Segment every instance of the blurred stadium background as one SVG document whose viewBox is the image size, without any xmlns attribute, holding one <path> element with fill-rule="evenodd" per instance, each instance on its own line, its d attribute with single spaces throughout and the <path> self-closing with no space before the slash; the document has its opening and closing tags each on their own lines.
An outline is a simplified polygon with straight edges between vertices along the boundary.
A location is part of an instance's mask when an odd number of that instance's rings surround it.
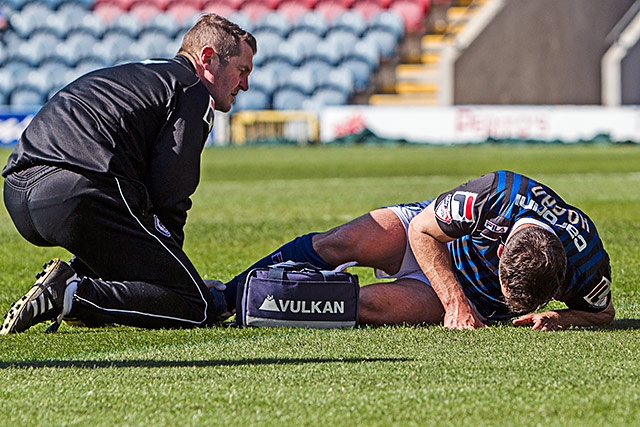
<svg viewBox="0 0 640 427">
<path fill-rule="evenodd" d="M 576 142 L 585 140 L 640 141 L 640 85 L 637 78 L 640 70 L 640 0 L 161 0 L 0 0 L 0 10 L 7 20 L 0 44 L 0 140 L 3 145 L 12 145 L 37 109 L 62 86 L 92 69 L 127 61 L 174 56 L 184 33 L 204 10 L 222 14 L 256 35 L 259 49 L 248 92 L 239 94 L 231 113 L 218 115 L 210 143 L 220 145 L 270 141 L 303 143 L 377 139 L 449 144 L 508 139 Z"/>
</svg>

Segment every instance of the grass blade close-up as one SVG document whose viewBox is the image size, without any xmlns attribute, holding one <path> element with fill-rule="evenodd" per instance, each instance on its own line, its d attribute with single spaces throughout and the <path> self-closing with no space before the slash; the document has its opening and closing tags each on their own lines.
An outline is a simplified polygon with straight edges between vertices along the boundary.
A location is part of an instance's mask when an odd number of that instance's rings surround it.
<svg viewBox="0 0 640 427">
<path fill-rule="evenodd" d="M 224 327 L 207 329 L 150 331 L 119 326 L 92 329 L 63 325 L 56 334 L 45 334 L 46 324 L 36 325 L 25 333 L 0 337 L 0 425 L 135 426 L 184 426 L 217 425 L 277 426 L 330 425 L 401 426 L 630 426 L 640 423 L 640 286 L 640 147 L 630 144 L 485 144 L 450 147 L 404 145 L 294 146 L 267 146 L 211 148 L 204 151 L 201 183 L 186 225 L 185 249 L 204 278 L 227 281 L 263 255 L 302 233 L 325 230 L 384 205 L 428 199 L 491 170 L 510 169 L 541 181 L 592 217 L 611 257 L 616 318 L 610 326 L 545 332 L 504 324 L 473 331 L 452 331 L 440 326 L 422 327 L 408 326 L 333 330 L 245 328 Z M 0 311 L 6 312 L 12 302 L 29 289 L 42 264 L 53 257 L 70 258 L 63 248 L 34 248 L 17 233 L 3 205 L 0 226 Z M 375 281 L 371 270 L 352 267 L 363 285 Z"/>
</svg>

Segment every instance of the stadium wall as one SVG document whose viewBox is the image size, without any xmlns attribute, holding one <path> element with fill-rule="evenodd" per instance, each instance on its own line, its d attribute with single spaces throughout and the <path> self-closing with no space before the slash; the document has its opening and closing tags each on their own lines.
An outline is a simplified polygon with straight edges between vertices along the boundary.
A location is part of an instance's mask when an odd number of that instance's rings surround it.
<svg viewBox="0 0 640 427">
<path fill-rule="evenodd" d="M 636 0 L 505 0 L 505 5 L 494 19 L 464 52 L 463 51 L 455 63 L 454 104 L 601 104 L 601 58 L 612 42 L 606 39 L 613 28 Z M 624 104 L 640 104 L 640 90 L 637 85 L 637 77 L 632 81 L 624 76 L 637 75 L 640 70 L 639 54 L 635 53 L 628 60 L 623 69 L 623 80 L 635 90 L 625 90 Z"/>
</svg>

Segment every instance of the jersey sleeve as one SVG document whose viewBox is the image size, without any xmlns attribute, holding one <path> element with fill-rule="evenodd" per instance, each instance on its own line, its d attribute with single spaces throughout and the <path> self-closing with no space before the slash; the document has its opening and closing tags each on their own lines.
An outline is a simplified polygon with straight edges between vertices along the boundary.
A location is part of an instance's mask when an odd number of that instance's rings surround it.
<svg viewBox="0 0 640 427">
<path fill-rule="evenodd" d="M 494 174 L 488 174 L 470 181 L 442 194 L 436 200 L 435 205 L 435 217 L 442 231 L 451 238 L 458 238 L 470 234 L 476 229 L 481 219 L 484 205 L 492 190 L 494 181 Z"/>
<path fill-rule="evenodd" d="M 593 277 L 581 286 L 578 291 L 570 293 L 567 295 L 561 296 L 557 299 L 563 302 L 571 309 L 590 312 L 601 312 L 607 308 L 611 301 L 611 282 L 610 277 L 599 272 L 596 276 Z"/>
</svg>

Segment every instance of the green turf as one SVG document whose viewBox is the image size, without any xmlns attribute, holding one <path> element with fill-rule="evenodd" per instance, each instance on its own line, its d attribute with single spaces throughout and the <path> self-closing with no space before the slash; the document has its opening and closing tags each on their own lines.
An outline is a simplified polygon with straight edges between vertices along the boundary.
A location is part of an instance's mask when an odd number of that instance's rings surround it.
<svg viewBox="0 0 640 427">
<path fill-rule="evenodd" d="M 208 149 L 204 156 L 202 180 L 189 217 L 185 247 L 204 277 L 228 279 L 267 251 L 304 232 L 329 228 L 381 205 L 427 198 L 480 174 L 500 167 L 515 170 L 542 180 L 594 218 L 612 258 L 616 320 L 609 327 L 552 332 L 498 326 L 476 331 L 449 331 L 439 327 L 403 327 L 321 331 L 297 329 L 244 329 L 228 328 L 170 331 L 146 331 L 123 327 L 90 330 L 63 325 L 58 334 L 44 335 L 45 325 L 38 325 L 24 334 L 0 338 L 0 425 L 157 426 L 239 425 L 244 426 L 352 425 L 397 426 L 629 426 L 640 423 L 640 303 L 639 278 L 640 236 L 640 147 L 633 145 L 522 145 L 449 147 L 384 146 L 308 147 L 256 147 Z M 27 290 L 41 264 L 54 256 L 69 257 L 65 250 L 32 247 L 20 238 L 2 207 L 0 211 L 0 311 L 5 311 L 11 302 Z M 364 284 L 374 280 L 370 270 L 355 269 Z"/>
</svg>

